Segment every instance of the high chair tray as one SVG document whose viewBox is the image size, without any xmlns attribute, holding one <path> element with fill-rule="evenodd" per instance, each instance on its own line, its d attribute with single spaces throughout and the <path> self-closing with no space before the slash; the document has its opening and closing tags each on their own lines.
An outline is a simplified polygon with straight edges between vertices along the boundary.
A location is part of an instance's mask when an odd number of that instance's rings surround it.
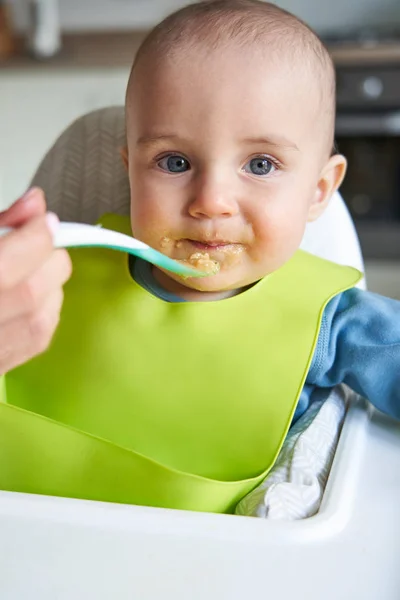
<svg viewBox="0 0 400 600">
<path fill-rule="evenodd" d="M 321 509 L 316 516 L 302 521 L 280 522 L 244 517 L 184 512 L 1 492 L 0 497 L 0 598 L 7 600 L 62 600 L 81 599 L 155 600 L 161 598 L 177 600 L 241 600 L 245 598 L 265 598 L 321 600 L 398 600 L 400 596 L 400 424 L 368 408 L 364 401 L 360 400 L 348 410 Z"/>
</svg>

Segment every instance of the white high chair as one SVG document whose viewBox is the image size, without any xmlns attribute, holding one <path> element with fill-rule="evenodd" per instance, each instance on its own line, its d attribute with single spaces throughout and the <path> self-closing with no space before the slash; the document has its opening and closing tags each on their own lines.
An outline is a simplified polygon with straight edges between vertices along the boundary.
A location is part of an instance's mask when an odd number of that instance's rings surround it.
<svg viewBox="0 0 400 600">
<path fill-rule="evenodd" d="M 316 516 L 301 521 L 275 522 L 255 518 L 186 512 L 0 492 L 0 597 L 9 600 L 119 599 L 155 600 L 159 598 L 178 600 L 211 600 L 278 597 L 283 600 L 293 598 L 312 600 L 398 600 L 400 596 L 399 558 L 400 554 L 400 425 L 373 410 L 361 399 L 349 406 L 321 507 Z M 62 220 L 93 222 L 104 212 L 129 213 L 128 181 L 118 154 L 125 137 L 123 108 L 104 109 L 84 116 L 69 127 L 56 142 L 42 162 L 32 182 L 45 188 L 50 209 L 58 213 Z M 354 229 L 340 196 L 336 195 L 323 218 L 308 227 L 302 247 L 330 259 L 362 268 L 363 263 Z"/>
</svg>

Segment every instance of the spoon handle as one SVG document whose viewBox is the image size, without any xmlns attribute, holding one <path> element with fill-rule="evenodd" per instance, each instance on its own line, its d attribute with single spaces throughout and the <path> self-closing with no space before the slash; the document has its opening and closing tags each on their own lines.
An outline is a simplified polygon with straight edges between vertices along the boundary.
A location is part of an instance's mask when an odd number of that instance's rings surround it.
<svg viewBox="0 0 400 600">
<path fill-rule="evenodd" d="M 130 236 L 109 229 L 105 229 L 100 226 L 69 222 L 60 222 L 53 238 L 55 248 L 86 247 L 101 247 L 129 253 L 166 270 L 185 277 L 203 277 L 211 274 L 189 266 L 173 259 L 152 248 L 146 244 Z M 0 238 L 13 230 L 12 228 L 0 228 Z"/>
</svg>

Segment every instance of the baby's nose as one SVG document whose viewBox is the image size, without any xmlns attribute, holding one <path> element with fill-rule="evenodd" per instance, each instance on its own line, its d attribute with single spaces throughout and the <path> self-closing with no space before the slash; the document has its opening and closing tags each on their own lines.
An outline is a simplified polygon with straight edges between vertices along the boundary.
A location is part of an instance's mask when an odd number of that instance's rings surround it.
<svg viewBox="0 0 400 600">
<path fill-rule="evenodd" d="M 222 185 L 216 186 L 206 184 L 197 187 L 189 206 L 189 212 L 191 216 L 198 218 L 210 218 L 231 217 L 238 213 L 238 204 L 234 194 L 229 188 Z"/>
</svg>

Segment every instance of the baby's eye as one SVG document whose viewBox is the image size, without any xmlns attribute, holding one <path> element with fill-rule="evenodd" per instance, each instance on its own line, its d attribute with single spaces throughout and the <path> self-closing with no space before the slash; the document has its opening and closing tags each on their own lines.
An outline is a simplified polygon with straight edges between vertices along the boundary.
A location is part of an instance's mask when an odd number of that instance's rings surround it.
<svg viewBox="0 0 400 600">
<path fill-rule="evenodd" d="M 268 175 L 276 169 L 276 167 L 272 161 L 265 157 L 261 156 L 260 157 L 256 157 L 252 159 L 244 166 L 244 170 L 249 173 L 259 176 L 264 176 Z"/>
<path fill-rule="evenodd" d="M 157 163 L 160 168 L 166 171 L 173 173 L 181 173 L 186 171 L 190 169 L 190 165 L 188 161 L 183 157 L 179 155 L 168 155 L 159 160 Z"/>
</svg>

